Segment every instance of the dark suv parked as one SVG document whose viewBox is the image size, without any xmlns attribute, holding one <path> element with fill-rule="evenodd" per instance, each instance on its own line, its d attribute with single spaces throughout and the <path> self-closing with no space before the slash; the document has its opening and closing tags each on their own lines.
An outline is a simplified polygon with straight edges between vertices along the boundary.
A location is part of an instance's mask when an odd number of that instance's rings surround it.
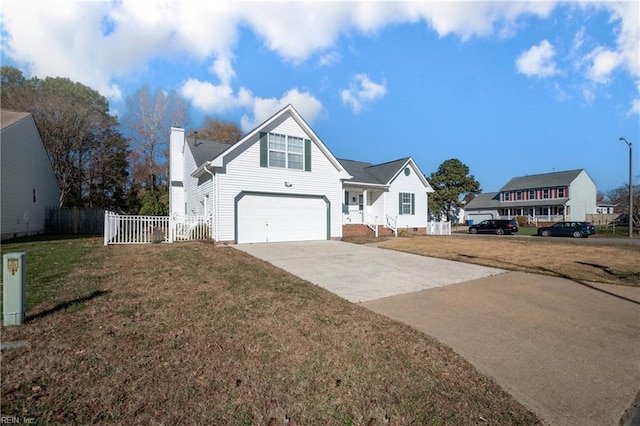
<svg viewBox="0 0 640 426">
<path fill-rule="evenodd" d="M 500 235 L 506 234 L 510 234 L 518 232 L 518 225 L 516 221 L 512 219 L 511 220 L 501 219 L 493 219 L 489 220 L 485 220 L 477 224 L 472 225 L 469 227 L 469 231 L 471 234 L 484 233 L 494 233 Z"/>
</svg>

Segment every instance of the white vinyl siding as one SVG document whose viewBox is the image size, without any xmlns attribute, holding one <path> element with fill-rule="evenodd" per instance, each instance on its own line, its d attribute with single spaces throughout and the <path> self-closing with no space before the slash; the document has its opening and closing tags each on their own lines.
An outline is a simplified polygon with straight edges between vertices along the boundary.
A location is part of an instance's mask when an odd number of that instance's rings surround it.
<svg viewBox="0 0 640 426">
<path fill-rule="evenodd" d="M 60 190 L 52 167 L 32 117 L 27 116 L 1 130 L 1 137 L 0 167 L 2 186 L 0 205 L 1 205 L 1 231 L 3 239 L 23 235 L 45 232 L 45 218 L 46 208 L 59 208 Z"/>
<path fill-rule="evenodd" d="M 314 142 L 310 142 L 310 172 L 304 172 L 282 168 L 261 167 L 260 135 L 256 134 L 252 140 L 247 141 L 240 152 L 232 158 L 216 176 L 218 203 L 216 213 L 219 218 L 217 239 L 221 241 L 235 241 L 235 222 L 237 198 L 241 192 L 270 194 L 284 196 L 288 194 L 325 196 L 330 201 L 330 237 L 335 238 L 342 237 L 342 202 L 343 195 L 339 172 Z M 288 113 L 261 130 L 267 133 L 275 133 L 305 139 L 311 138 Z"/>
<path fill-rule="evenodd" d="M 402 171 L 391 181 L 389 191 L 384 193 L 384 206 L 385 214 L 392 217 L 397 215 L 397 223 L 398 229 L 407 228 L 426 228 L 427 224 L 427 198 L 426 189 L 422 182 L 417 175 L 418 173 L 414 170 L 407 176 Z M 403 198 L 407 203 L 402 202 L 401 194 L 406 194 Z M 408 214 L 401 214 L 407 211 L 413 212 Z M 413 193 L 413 201 L 409 201 Z"/>
<path fill-rule="evenodd" d="M 199 178 L 195 178 L 190 175 L 197 167 L 193 156 L 190 150 L 186 148 L 184 161 L 185 161 L 183 181 L 185 197 L 185 204 L 184 213 L 181 209 L 178 211 L 188 215 L 204 215 L 213 211 L 213 200 L 211 196 L 213 183 L 211 175 L 207 173 Z M 205 208 L 205 202 L 208 202 L 208 206 Z"/>
</svg>

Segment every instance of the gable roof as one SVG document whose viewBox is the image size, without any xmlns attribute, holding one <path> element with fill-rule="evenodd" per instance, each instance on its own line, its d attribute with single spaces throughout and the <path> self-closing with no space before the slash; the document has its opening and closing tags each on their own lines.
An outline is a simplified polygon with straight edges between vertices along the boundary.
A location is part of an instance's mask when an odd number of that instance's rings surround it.
<svg viewBox="0 0 640 426">
<path fill-rule="evenodd" d="M 500 192 L 506 191 L 531 189 L 536 188 L 540 188 L 569 185 L 576 179 L 578 175 L 585 171 L 583 169 L 576 170 L 572 170 L 525 176 L 513 178 L 505 185 L 500 190 Z"/>
<path fill-rule="evenodd" d="M 193 156 L 197 169 L 207 162 L 218 156 L 231 147 L 231 144 L 202 139 L 198 139 L 190 137 L 186 137 L 185 142 Z"/>
<path fill-rule="evenodd" d="M 358 161 L 342 159 L 338 160 L 352 177 L 347 183 L 387 187 L 396 176 L 410 164 L 415 172 L 429 192 L 433 191 L 430 185 L 411 157 L 407 157 L 396 160 L 376 165 L 370 163 Z"/>
<path fill-rule="evenodd" d="M 398 171 L 400 167 L 406 163 L 410 158 L 405 158 L 378 165 L 374 165 L 370 163 L 352 160 L 338 159 L 338 160 L 353 178 L 350 182 L 377 185 L 386 185 Z"/>
<path fill-rule="evenodd" d="M 318 147 L 334 166 L 341 174 L 341 178 L 346 179 L 351 178 L 342 165 L 334 156 L 315 133 L 312 129 L 290 103 L 278 112 L 252 130 L 239 141 L 212 159 L 207 163 L 203 164 L 202 167 L 223 167 L 225 157 L 241 147 L 257 135 L 263 129 L 284 115 L 289 114 L 310 138 L 314 144 Z M 199 168 L 194 174 L 201 172 Z"/>
<path fill-rule="evenodd" d="M 25 112 L 21 112 L 6 110 L 0 110 L 0 129 L 4 129 L 18 122 L 32 114 Z"/>
<path fill-rule="evenodd" d="M 501 202 L 499 201 L 498 192 L 489 192 L 487 193 L 482 193 L 477 195 L 470 201 L 464 206 L 465 210 L 479 209 L 490 208 L 497 208 L 501 206 Z"/>
</svg>

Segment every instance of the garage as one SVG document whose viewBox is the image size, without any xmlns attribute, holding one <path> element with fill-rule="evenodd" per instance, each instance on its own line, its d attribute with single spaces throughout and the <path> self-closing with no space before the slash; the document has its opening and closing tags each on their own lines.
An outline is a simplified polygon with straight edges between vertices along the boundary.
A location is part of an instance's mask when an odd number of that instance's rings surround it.
<svg viewBox="0 0 640 426">
<path fill-rule="evenodd" d="M 236 202 L 237 220 L 236 225 L 237 243 L 256 243 L 294 241 L 325 240 L 329 238 L 328 232 L 329 216 L 328 202 L 326 197 L 307 195 L 257 194 L 243 193 L 238 197 Z"/>
</svg>

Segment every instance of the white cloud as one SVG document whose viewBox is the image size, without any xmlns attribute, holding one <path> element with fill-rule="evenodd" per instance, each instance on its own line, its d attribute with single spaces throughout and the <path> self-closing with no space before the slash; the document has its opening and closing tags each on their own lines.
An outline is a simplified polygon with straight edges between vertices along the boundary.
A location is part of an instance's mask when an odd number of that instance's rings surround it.
<svg viewBox="0 0 640 426">
<path fill-rule="evenodd" d="M 30 74 L 40 77 L 55 76 L 67 77 L 95 88 L 108 97 L 117 98 L 121 92 L 114 81 L 134 71 L 140 72 L 154 59 L 190 58 L 200 61 L 212 61 L 212 71 L 227 85 L 233 76 L 233 70 L 216 61 L 217 57 L 230 58 L 238 40 L 240 26 L 247 26 L 256 32 L 268 48 L 289 61 L 302 62 L 314 53 L 331 49 L 339 37 L 355 30 L 370 35 L 392 24 L 423 22 L 435 29 L 440 35 L 455 33 L 465 39 L 473 35 L 487 35 L 496 23 L 512 20 L 525 13 L 546 15 L 553 6 L 552 2 L 540 4 L 499 2 L 441 3 L 435 5 L 424 2 L 254 2 L 227 2 L 160 0 L 155 1 L 123 0 L 119 2 L 51 0 L 4 0 L 2 8 L 2 26 L 9 38 L 3 38 L 3 49 L 14 60 L 26 68 Z M 336 61 L 337 55 L 322 57 L 321 62 Z"/>
<path fill-rule="evenodd" d="M 537 77 L 542 78 L 556 75 L 560 72 L 556 69 L 556 64 L 554 60 L 555 54 L 555 47 L 547 40 L 543 40 L 539 45 L 533 46 L 528 50 L 522 53 L 516 60 L 517 71 L 529 77 Z"/>
<path fill-rule="evenodd" d="M 350 107 L 354 113 L 359 113 L 368 104 L 385 96 L 387 90 L 385 82 L 380 83 L 376 83 L 370 80 L 366 74 L 357 74 L 352 79 L 350 83 L 349 89 L 344 89 L 340 91 L 340 95 L 342 102 Z"/>
<path fill-rule="evenodd" d="M 429 24 L 441 37 L 451 34 L 455 34 L 466 40 L 475 37 L 487 36 L 495 32 L 503 36 L 507 36 L 513 34 L 513 27 L 520 16 L 527 15 L 534 15 L 542 17 L 548 16 L 556 6 L 556 2 L 517 2 L 495 1 L 478 1 L 464 2 L 460 1 L 440 2 L 408 2 L 402 6 L 407 9 L 407 15 L 411 17 L 416 21 L 420 20 Z"/>
<path fill-rule="evenodd" d="M 185 99 L 189 100 L 194 107 L 210 114 L 215 114 L 224 113 L 240 107 L 247 107 L 253 104 L 253 95 L 246 89 L 242 88 L 234 95 L 232 87 L 224 84 L 218 85 L 193 79 L 188 79 L 180 89 L 180 93 Z"/>
<path fill-rule="evenodd" d="M 281 109 L 290 104 L 298 111 L 308 124 L 312 125 L 323 109 L 321 102 L 308 92 L 300 92 L 296 87 L 285 93 L 281 98 L 255 98 L 253 101 L 252 111 L 253 117 L 244 115 L 241 120 L 241 129 L 246 133 L 253 129 Z"/>
<path fill-rule="evenodd" d="M 211 67 L 211 71 L 219 78 L 223 85 L 229 85 L 231 81 L 236 75 L 234 70 L 229 59 L 224 57 L 218 57 L 213 63 Z"/>
<path fill-rule="evenodd" d="M 611 22 L 617 22 L 615 47 L 597 46 L 584 56 L 582 62 L 587 63 L 586 76 L 590 81 L 600 84 L 608 84 L 613 73 L 618 70 L 625 69 L 634 76 L 640 76 L 640 55 L 638 51 L 640 44 L 640 9 L 636 2 L 624 2 L 620 3 L 612 3 L 605 6 L 611 13 Z"/>
<path fill-rule="evenodd" d="M 338 2 L 255 2 L 154 0 L 88 1 L 66 0 L 3 0 L 0 18 L 3 34 L 2 51 L 32 77 L 61 76 L 86 84 L 112 100 L 120 100 L 123 95 L 119 82 L 125 80 L 133 72 L 143 74 L 152 61 L 193 61 L 209 64 L 209 69 L 220 81 L 220 85 L 202 86 L 206 91 L 217 93 L 217 101 L 205 101 L 197 93 L 189 92 L 196 101 L 213 109 L 246 103 L 247 89 L 240 89 L 235 94 L 230 85 L 236 77 L 232 61 L 242 31 L 252 30 L 263 45 L 287 61 L 300 63 L 317 54 L 319 65 L 331 65 L 341 60 L 339 52 L 333 50 L 338 39 L 356 34 L 375 35 L 393 24 L 423 24 L 441 36 L 455 35 L 464 41 L 477 37 L 514 35 L 525 17 L 548 17 L 559 2 L 452 1 L 436 2 L 417 1 L 369 2 L 360 1 Z M 603 85 L 610 81 L 614 72 L 625 71 L 636 77 L 640 76 L 640 57 L 638 53 L 640 19 L 637 2 L 575 3 L 582 8 L 598 7 L 611 15 L 611 27 L 616 30 L 615 46 L 586 47 L 583 33 L 576 35 L 575 50 L 583 50 L 578 69 L 584 78 Z M 529 76 L 547 77 L 558 73 L 557 59 L 564 57 L 564 51 L 556 55 L 554 46 L 546 41 L 524 53 L 517 60 L 518 71 Z M 344 91 L 343 101 L 356 110 L 368 102 L 358 90 L 350 88 Z"/>
<path fill-rule="evenodd" d="M 322 66 L 328 66 L 333 65 L 340 62 L 342 58 L 342 57 L 339 52 L 334 51 L 323 54 L 320 58 L 318 63 Z"/>
<path fill-rule="evenodd" d="M 631 106 L 628 112 L 628 115 L 631 116 L 636 115 L 640 115 L 640 80 L 639 78 L 636 82 L 637 93 L 635 97 L 631 102 Z"/>
<path fill-rule="evenodd" d="M 623 61 L 622 53 L 602 48 L 597 48 L 586 58 L 591 64 L 587 72 L 587 77 L 594 82 L 602 84 L 607 84 L 613 71 L 621 65 Z"/>
</svg>

